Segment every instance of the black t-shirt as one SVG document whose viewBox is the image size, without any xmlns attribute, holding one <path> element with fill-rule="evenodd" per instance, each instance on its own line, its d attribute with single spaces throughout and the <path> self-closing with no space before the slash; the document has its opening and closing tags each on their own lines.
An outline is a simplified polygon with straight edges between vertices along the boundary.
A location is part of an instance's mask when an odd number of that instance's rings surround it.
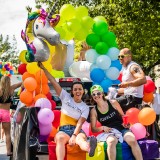
<svg viewBox="0 0 160 160">
<path fill-rule="evenodd" d="M 102 113 L 99 111 L 97 106 L 95 106 L 95 107 L 97 114 L 98 121 L 100 122 L 102 126 L 106 126 L 112 128 L 114 128 L 120 131 L 121 131 L 125 128 L 122 126 L 123 120 L 122 122 L 122 117 L 119 113 L 111 104 L 107 99 L 108 107 L 109 107 L 108 112 L 104 113 Z"/>
</svg>

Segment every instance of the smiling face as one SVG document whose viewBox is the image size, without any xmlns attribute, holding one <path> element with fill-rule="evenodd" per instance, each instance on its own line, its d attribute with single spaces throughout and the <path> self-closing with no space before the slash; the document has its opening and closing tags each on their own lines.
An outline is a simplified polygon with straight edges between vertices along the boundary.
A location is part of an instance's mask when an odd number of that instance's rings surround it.
<svg viewBox="0 0 160 160">
<path fill-rule="evenodd" d="M 103 92 L 99 91 L 100 90 L 96 90 L 92 92 L 92 97 L 95 102 L 97 102 L 103 99 Z"/>
<path fill-rule="evenodd" d="M 127 48 L 125 48 L 121 50 L 119 54 L 118 58 L 121 64 L 126 67 L 131 60 L 132 60 L 132 56 L 130 55 L 132 55 L 131 51 Z"/>
<path fill-rule="evenodd" d="M 82 84 L 74 84 L 72 89 L 72 93 L 73 95 L 74 101 L 78 103 L 82 101 L 82 97 L 84 93 L 84 90 Z"/>
</svg>

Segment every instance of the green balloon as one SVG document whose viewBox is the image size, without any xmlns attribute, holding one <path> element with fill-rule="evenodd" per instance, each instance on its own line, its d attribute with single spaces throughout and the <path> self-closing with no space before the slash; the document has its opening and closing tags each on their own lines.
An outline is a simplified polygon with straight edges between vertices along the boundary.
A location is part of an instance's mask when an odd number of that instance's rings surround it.
<svg viewBox="0 0 160 160">
<path fill-rule="evenodd" d="M 102 21 L 98 21 L 94 23 L 93 28 L 93 32 L 97 34 L 98 35 L 102 35 L 106 33 L 107 31 L 108 33 L 108 24 L 106 22 Z"/>
<path fill-rule="evenodd" d="M 115 43 L 116 39 L 116 35 L 112 32 L 108 32 L 102 35 L 101 36 L 101 40 L 110 46 L 114 45 L 112 44 Z"/>
<path fill-rule="evenodd" d="M 89 16 L 84 16 L 83 18 L 82 16 L 81 23 L 86 29 L 90 30 L 92 27 L 94 23 L 93 19 Z"/>
<path fill-rule="evenodd" d="M 58 28 L 57 25 L 55 29 L 60 35 L 60 39 L 64 39 L 66 34 L 65 30 L 61 27 L 59 26 Z"/>
<path fill-rule="evenodd" d="M 100 37 L 97 35 L 93 33 L 91 34 L 90 34 L 86 37 L 86 41 L 88 45 L 93 47 L 93 49 L 100 40 Z"/>
<path fill-rule="evenodd" d="M 104 42 L 98 42 L 95 47 L 95 51 L 96 50 L 98 54 L 106 54 L 109 48 L 109 46 Z"/>
<path fill-rule="evenodd" d="M 101 21 L 103 21 L 107 23 L 106 18 L 103 16 L 97 16 L 94 18 L 94 22 Z"/>
</svg>

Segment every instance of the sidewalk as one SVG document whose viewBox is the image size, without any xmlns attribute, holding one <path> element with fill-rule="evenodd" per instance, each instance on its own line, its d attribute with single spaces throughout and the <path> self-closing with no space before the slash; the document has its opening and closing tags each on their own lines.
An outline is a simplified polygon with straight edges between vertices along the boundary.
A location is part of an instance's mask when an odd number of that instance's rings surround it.
<svg viewBox="0 0 160 160">
<path fill-rule="evenodd" d="M 1 143 L 0 144 L 0 160 L 9 160 L 9 158 L 6 154 L 6 146 L 5 142 Z"/>
</svg>

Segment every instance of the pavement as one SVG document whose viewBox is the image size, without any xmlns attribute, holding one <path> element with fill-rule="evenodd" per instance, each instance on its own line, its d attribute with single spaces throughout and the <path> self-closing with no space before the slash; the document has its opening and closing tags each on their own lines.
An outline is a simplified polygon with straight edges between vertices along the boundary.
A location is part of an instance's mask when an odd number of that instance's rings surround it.
<svg viewBox="0 0 160 160">
<path fill-rule="evenodd" d="M 9 158 L 6 154 L 6 143 L 4 142 L 0 142 L 0 160 L 9 160 L 10 156 Z"/>
</svg>

